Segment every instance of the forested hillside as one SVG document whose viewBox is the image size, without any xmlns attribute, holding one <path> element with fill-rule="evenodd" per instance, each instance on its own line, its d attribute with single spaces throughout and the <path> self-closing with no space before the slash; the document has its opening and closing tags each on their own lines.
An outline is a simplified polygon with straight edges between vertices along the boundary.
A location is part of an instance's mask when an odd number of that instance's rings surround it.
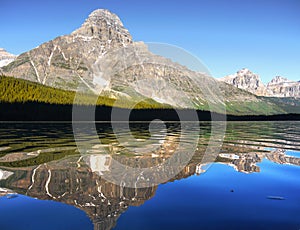
<svg viewBox="0 0 300 230">
<path fill-rule="evenodd" d="M 5 76 L 0 76 L 0 103 L 17 103 L 34 102 L 38 102 L 52 104 L 66 105 L 70 105 L 74 103 L 75 92 L 54 88 L 29 81 Z M 159 103 L 151 99 L 145 99 L 137 104 L 136 104 L 134 108 L 139 109 L 167 108 L 168 106 Z M 91 92 L 87 92 L 84 94 L 82 92 L 76 101 L 76 104 L 85 105 L 93 105 L 95 100 L 95 95 Z M 110 106 L 114 106 L 116 99 L 104 96 L 99 96 L 96 104 L 100 106 L 102 105 L 112 107 Z M 135 102 L 124 98 L 118 100 L 117 107 L 124 108 L 130 108 Z"/>
</svg>

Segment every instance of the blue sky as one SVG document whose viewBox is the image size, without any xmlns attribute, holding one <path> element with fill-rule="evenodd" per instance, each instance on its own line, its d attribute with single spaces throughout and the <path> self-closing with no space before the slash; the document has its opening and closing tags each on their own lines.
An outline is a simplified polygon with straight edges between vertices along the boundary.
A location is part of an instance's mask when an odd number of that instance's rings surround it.
<svg viewBox="0 0 300 230">
<path fill-rule="evenodd" d="M 149 1 L 143 0 L 53 0 L 49 1 L 27 0 L 0 0 L 1 11 L 0 16 L 0 46 L 12 53 L 19 54 L 35 47 L 42 43 L 61 35 L 68 34 L 81 25 L 90 12 L 98 8 L 105 8 L 117 14 L 121 19 L 136 41 L 157 42 L 169 43 L 183 48 L 195 55 L 209 68 L 214 77 L 221 77 L 228 74 L 234 73 L 238 70 L 245 67 L 260 75 L 265 83 L 278 74 L 293 80 L 300 80 L 300 0 L 154 0 Z"/>
</svg>

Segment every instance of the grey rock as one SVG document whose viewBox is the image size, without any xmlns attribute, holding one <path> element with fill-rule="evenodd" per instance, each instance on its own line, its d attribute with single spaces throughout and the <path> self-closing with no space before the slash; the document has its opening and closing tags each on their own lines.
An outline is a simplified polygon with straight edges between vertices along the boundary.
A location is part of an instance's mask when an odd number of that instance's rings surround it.
<svg viewBox="0 0 300 230">
<path fill-rule="evenodd" d="M 92 66 L 97 59 L 112 49 L 122 47 L 133 42 L 130 34 L 123 26 L 119 18 L 115 15 L 106 10 L 97 10 L 92 12 L 80 28 L 69 35 L 61 36 L 43 44 L 34 49 L 24 53 L 17 57 L 15 61 L 1 69 L 5 74 L 24 79 L 37 82 L 49 86 L 72 90 L 76 90 L 79 82 L 82 82 L 87 85 L 92 79 Z"/>
<path fill-rule="evenodd" d="M 292 81 L 280 76 L 276 76 L 276 77 L 272 79 L 270 83 L 268 83 L 267 88 L 272 92 L 271 96 L 272 95 L 276 97 L 289 97 L 300 98 L 300 82 Z"/>
<path fill-rule="evenodd" d="M 145 98 L 151 98 L 159 102 L 182 108 L 193 108 L 225 113 L 225 104 L 229 104 L 232 110 L 226 112 L 237 112 L 247 114 L 255 114 L 259 112 L 248 105 L 243 106 L 244 103 L 264 103 L 272 109 L 266 113 L 284 112 L 275 105 L 244 90 L 244 83 L 250 80 L 251 88 L 261 91 L 261 95 L 265 95 L 265 88 L 260 81 L 250 78 L 251 73 L 245 72 L 246 77 L 241 83 L 239 89 L 223 82 L 219 81 L 205 74 L 192 71 L 185 67 L 166 58 L 154 54 L 149 51 L 146 45 L 141 42 L 134 42 L 130 34 L 116 15 L 106 10 L 96 10 L 90 14 L 81 27 L 70 34 L 58 37 L 18 56 L 12 63 L 0 69 L 3 74 L 36 82 L 53 87 L 76 91 L 81 90 L 93 92 L 97 94 L 101 91 L 105 95 L 116 99 L 126 97 L 131 99 L 133 105 L 139 100 Z"/>
<path fill-rule="evenodd" d="M 229 75 L 225 77 L 220 79 L 222 81 L 232 85 L 238 88 L 242 89 L 259 96 L 266 96 L 270 94 L 270 93 L 266 87 L 261 80 L 259 75 L 256 74 L 252 72 L 248 69 L 245 68 L 232 75 Z"/>
<path fill-rule="evenodd" d="M 219 80 L 227 83 L 241 89 L 245 90 L 258 96 L 275 97 L 289 97 L 300 98 L 300 82 L 292 81 L 280 76 L 277 76 L 270 81 L 267 85 L 264 85 L 259 75 L 255 74 L 247 69 L 242 69 L 235 74 L 226 76 L 226 77 L 219 79 Z"/>
</svg>

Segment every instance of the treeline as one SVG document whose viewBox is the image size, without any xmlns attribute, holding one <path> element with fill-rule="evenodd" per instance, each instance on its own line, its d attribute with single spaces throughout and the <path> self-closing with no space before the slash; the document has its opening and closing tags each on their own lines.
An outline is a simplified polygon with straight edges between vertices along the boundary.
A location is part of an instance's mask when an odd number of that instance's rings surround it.
<svg viewBox="0 0 300 230">
<path fill-rule="evenodd" d="M 74 120 L 73 115 L 73 109 L 82 111 L 81 115 L 74 119 L 84 121 L 95 118 L 85 117 L 86 114 L 94 113 L 96 121 L 111 121 L 111 117 L 112 107 L 116 110 L 117 117 L 114 118 L 119 121 L 127 121 L 130 113 L 130 121 L 150 121 L 157 119 L 168 121 L 179 121 L 178 111 L 182 113 L 185 121 L 190 121 L 195 120 L 194 111 L 188 109 L 175 111 L 168 105 L 159 103 L 151 99 L 145 99 L 137 104 L 132 98 L 127 99 L 126 97 L 122 98 L 115 104 L 116 100 L 107 96 L 99 96 L 97 99 L 92 93 L 80 94 L 74 105 L 74 98 L 77 92 L 53 88 L 29 81 L 4 76 L 0 76 L 0 121 L 70 121 Z M 257 121 L 264 120 L 300 120 L 300 114 L 289 114 L 266 116 L 268 115 L 256 116 L 243 116 L 225 115 L 198 110 L 197 113 L 200 121 L 210 121 L 212 116 L 217 120 L 224 120 L 249 121 L 253 120 Z"/>
<path fill-rule="evenodd" d="M 3 102 L 15 103 L 34 102 L 42 102 L 52 104 L 72 104 L 73 100 L 74 100 L 75 92 L 67 91 L 53 88 L 45 86 L 35 83 L 21 79 L 11 78 L 13 77 L 0 76 L 0 101 Z"/>
<path fill-rule="evenodd" d="M 95 121 L 105 121 L 109 122 L 114 121 L 151 121 L 156 119 L 164 121 L 211 121 L 211 119 L 223 121 L 225 120 L 232 121 L 270 121 L 293 120 L 300 120 L 300 114 L 289 114 L 265 116 L 266 115 L 256 116 L 242 116 L 226 115 L 214 113 L 210 113 L 209 111 L 196 111 L 197 115 L 195 118 L 195 110 L 151 109 L 136 109 L 132 110 L 121 108 L 114 108 L 108 106 L 102 106 L 74 105 L 64 105 L 50 104 L 35 102 L 27 102 L 25 103 L 0 103 L 0 121 Z M 74 108 L 78 112 L 76 117 L 74 117 Z M 113 108 L 114 109 L 114 114 L 113 121 L 111 116 L 112 112 Z M 92 114 L 92 117 L 86 116 Z M 178 111 L 181 115 L 179 118 Z"/>
<path fill-rule="evenodd" d="M 21 79 L 17 79 L 12 77 L 0 76 L 0 103 L 19 103 L 34 102 L 50 104 L 63 105 L 69 105 L 73 104 L 84 105 L 91 105 L 106 106 L 111 107 L 115 105 L 116 99 L 111 98 L 106 96 L 100 96 L 96 98 L 97 96 L 91 92 L 83 93 L 78 93 L 76 97 L 76 101 L 74 101 L 75 96 L 77 92 L 70 91 L 54 88 L 29 81 Z M 135 109 L 150 109 L 167 108 L 168 106 L 157 102 L 151 99 L 145 99 L 138 103 L 125 98 L 120 98 L 117 103 L 117 107 L 124 108 L 130 108 L 134 106 Z"/>
<path fill-rule="evenodd" d="M 107 106 L 75 105 L 68 104 L 64 105 L 54 104 L 49 104 L 37 102 L 27 102 L 23 103 L 0 103 L 0 121 L 70 121 L 74 120 L 81 121 L 111 121 L 112 108 L 114 111 L 114 121 L 127 121 L 130 114 L 129 120 L 134 121 L 151 121 L 157 119 L 168 121 L 178 121 L 179 119 L 175 110 L 171 109 L 136 109 L 132 110 L 124 108 L 115 108 Z M 186 114 L 186 120 L 189 120 L 189 114 L 193 112 L 191 111 Z M 207 116 L 206 120 L 210 118 L 210 112 L 205 112 Z M 90 117 L 91 113 L 93 117 Z"/>
</svg>

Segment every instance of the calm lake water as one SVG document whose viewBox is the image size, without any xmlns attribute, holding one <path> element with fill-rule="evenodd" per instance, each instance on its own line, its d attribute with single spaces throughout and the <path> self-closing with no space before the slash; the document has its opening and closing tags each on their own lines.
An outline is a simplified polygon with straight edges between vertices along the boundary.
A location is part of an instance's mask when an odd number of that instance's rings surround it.
<svg viewBox="0 0 300 230">
<path fill-rule="evenodd" d="M 79 152 L 73 136 L 72 124 L 0 124 L 0 230 L 81 229 L 216 229 L 300 229 L 300 122 L 228 122 L 224 140 L 220 150 L 207 156 L 206 149 L 208 145 L 212 146 L 218 143 L 210 143 L 211 132 L 210 123 L 200 123 L 200 132 L 197 125 L 189 124 L 188 133 L 182 134 L 180 123 L 168 124 L 166 130 L 162 130 L 160 126 L 149 128 L 147 124 L 132 123 L 130 132 L 120 123 L 117 136 L 109 124 L 97 124 L 97 136 L 83 129 L 79 137 L 85 144 L 85 153 Z M 106 180 L 105 176 L 114 170 L 113 160 L 131 167 L 149 168 L 161 164 L 172 157 L 180 147 L 179 142 L 194 145 L 193 156 L 177 175 L 157 185 L 146 187 L 127 187 L 122 183 L 117 185 Z M 164 178 L 161 173 L 153 173 L 153 179 Z M 200 137 L 195 141 L 194 136 Z"/>
</svg>

